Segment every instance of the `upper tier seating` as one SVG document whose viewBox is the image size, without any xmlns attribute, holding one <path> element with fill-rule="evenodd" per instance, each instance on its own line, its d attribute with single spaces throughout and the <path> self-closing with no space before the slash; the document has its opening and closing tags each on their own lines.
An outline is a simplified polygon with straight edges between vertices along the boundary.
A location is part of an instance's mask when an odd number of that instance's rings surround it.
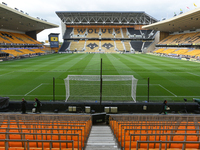
<svg viewBox="0 0 200 150">
<path fill-rule="evenodd" d="M 90 38 L 99 38 L 100 28 L 87 28 L 87 36 L 85 37 Z"/>
<path fill-rule="evenodd" d="M 122 30 L 124 38 L 129 38 L 128 34 L 126 33 L 128 33 L 127 28 L 122 28 Z"/>
<path fill-rule="evenodd" d="M 114 38 L 113 32 L 114 34 L 113 30 L 114 32 L 113 28 L 101 28 L 101 38 Z"/>
<path fill-rule="evenodd" d="M 182 34 L 170 35 L 158 43 L 157 45 L 196 45 L 200 44 L 200 32 L 194 32 L 192 33 L 186 33 Z"/>
<path fill-rule="evenodd" d="M 15 33 L 0 31 L 0 43 L 3 44 L 21 45 L 41 45 L 41 43 L 33 39 L 27 35 L 25 34 Z"/>
<path fill-rule="evenodd" d="M 114 32 L 115 38 L 122 38 L 121 28 L 114 28 Z"/>
</svg>

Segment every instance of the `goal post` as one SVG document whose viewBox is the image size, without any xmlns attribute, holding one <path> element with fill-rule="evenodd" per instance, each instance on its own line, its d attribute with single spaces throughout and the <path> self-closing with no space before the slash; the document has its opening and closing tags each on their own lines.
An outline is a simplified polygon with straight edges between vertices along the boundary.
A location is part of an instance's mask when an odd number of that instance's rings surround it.
<svg viewBox="0 0 200 150">
<path fill-rule="evenodd" d="M 138 80 L 132 75 L 103 75 L 102 78 L 102 97 L 103 101 L 132 101 L 136 102 L 136 92 L 137 82 Z M 98 75 L 68 75 L 68 77 L 64 79 L 65 83 L 66 93 L 66 101 L 70 100 L 71 101 L 98 101 L 100 97 L 100 76 Z"/>
</svg>

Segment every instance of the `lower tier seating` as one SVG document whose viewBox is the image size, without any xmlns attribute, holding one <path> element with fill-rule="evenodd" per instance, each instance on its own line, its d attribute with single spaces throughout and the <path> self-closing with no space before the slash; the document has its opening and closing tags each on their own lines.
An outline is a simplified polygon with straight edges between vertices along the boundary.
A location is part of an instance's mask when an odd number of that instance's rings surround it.
<svg viewBox="0 0 200 150">
<path fill-rule="evenodd" d="M 199 140 L 199 136 L 200 136 L 198 127 L 200 122 L 200 117 L 192 116 L 183 116 L 175 115 L 171 116 L 139 115 L 110 115 L 110 125 L 113 132 L 118 141 L 122 148 L 122 149 L 129 150 L 144 149 L 142 150 L 152 149 L 156 150 L 163 149 L 174 149 L 178 150 L 189 149 L 199 149 L 200 145 Z"/>
<path fill-rule="evenodd" d="M 80 150 L 84 149 L 88 137 L 90 132 L 92 123 L 90 115 L 32 115 L 10 115 L 2 114 L 0 117 L 1 124 L 0 127 L 0 149 L 19 150 L 23 149 L 40 150 L 48 150 L 50 149 L 55 150 L 59 149 L 60 150 Z"/>
</svg>

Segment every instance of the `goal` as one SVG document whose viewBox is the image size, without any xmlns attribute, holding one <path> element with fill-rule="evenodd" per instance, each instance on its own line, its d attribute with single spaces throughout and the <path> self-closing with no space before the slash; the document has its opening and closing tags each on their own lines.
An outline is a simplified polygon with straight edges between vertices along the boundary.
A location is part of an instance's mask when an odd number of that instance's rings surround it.
<svg viewBox="0 0 200 150">
<path fill-rule="evenodd" d="M 66 101 L 70 100 L 71 101 L 99 101 L 100 97 L 100 75 L 68 75 L 68 77 L 64 79 L 65 83 L 66 93 Z M 102 78 L 102 100 L 105 101 L 132 101 L 136 102 L 136 90 L 137 82 L 138 80 L 132 75 L 103 75 Z"/>
</svg>

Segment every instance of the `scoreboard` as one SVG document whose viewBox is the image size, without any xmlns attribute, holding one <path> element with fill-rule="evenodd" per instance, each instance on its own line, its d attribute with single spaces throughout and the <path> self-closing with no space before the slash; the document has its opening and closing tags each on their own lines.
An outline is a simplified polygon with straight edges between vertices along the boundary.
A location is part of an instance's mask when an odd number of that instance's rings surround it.
<svg viewBox="0 0 200 150">
<path fill-rule="evenodd" d="M 59 37 L 58 39 L 59 33 L 52 33 L 50 34 L 49 35 L 49 40 L 50 46 L 51 48 L 55 48 L 59 47 Z"/>
</svg>

